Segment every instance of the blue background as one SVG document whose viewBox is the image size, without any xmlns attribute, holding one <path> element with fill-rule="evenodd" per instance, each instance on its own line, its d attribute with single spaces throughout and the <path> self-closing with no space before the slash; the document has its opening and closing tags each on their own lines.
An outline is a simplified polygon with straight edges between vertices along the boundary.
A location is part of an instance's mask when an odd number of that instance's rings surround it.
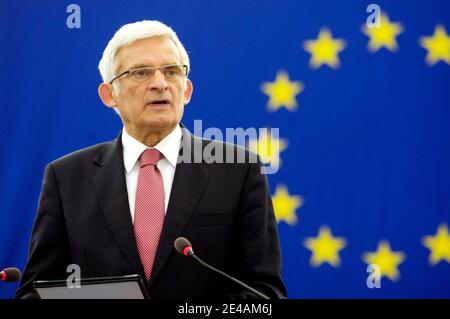
<svg viewBox="0 0 450 319">
<path fill-rule="evenodd" d="M 279 226 L 283 255 L 283 274 L 290 298 L 387 298 L 450 297 L 450 265 L 445 261 L 431 267 L 428 262 L 429 250 L 422 245 L 421 238 L 426 235 L 434 235 L 439 224 L 450 223 L 450 89 L 450 65 L 441 62 L 431 67 L 425 63 L 426 51 L 417 43 L 420 36 L 430 36 L 439 22 L 450 32 L 450 6 L 447 0 L 419 1 L 376 1 L 393 21 L 402 23 L 406 30 L 396 38 L 400 49 L 396 54 L 384 49 L 374 54 L 367 50 L 368 38 L 360 30 L 368 15 L 366 8 L 372 1 L 290 1 L 286 0 L 234 1 L 199 0 L 189 1 L 75 1 L 81 7 L 81 29 L 69 29 L 66 25 L 68 1 L 2 0 L 0 4 L 0 244 L 0 268 L 11 266 L 24 267 L 44 169 L 47 163 L 74 150 L 115 138 L 121 128 L 120 117 L 102 105 L 96 90 L 101 80 L 97 66 L 105 46 L 116 30 L 124 24 L 144 19 L 157 19 L 173 27 L 190 54 L 194 96 L 186 108 L 183 122 L 192 132 L 194 119 L 203 119 L 203 128 L 212 127 L 280 127 L 280 136 L 288 141 L 288 148 L 281 154 L 282 166 L 277 174 L 269 176 L 272 194 L 278 184 L 286 184 L 291 194 L 303 196 L 305 204 L 297 210 L 298 223 L 292 226 L 280 221 Z M 389 240 L 393 251 L 403 251 L 408 258 L 398 267 L 402 277 L 395 282 L 383 277 L 381 289 L 368 289 L 366 285 L 366 264 L 360 259 L 364 252 L 375 251 L 381 239 Z M 341 66 L 337 71 L 325 66 L 315 71 L 308 66 L 310 55 L 301 47 L 304 40 L 317 38 L 319 29 L 328 26 L 335 38 L 345 38 L 348 47 L 339 54 Z M 321 225 L 328 225 L 335 236 L 345 237 L 348 244 L 340 253 L 342 264 L 336 268 L 326 264 L 314 269 L 308 264 L 312 253 L 301 244 L 306 237 L 316 237 Z M 273 81 L 278 70 L 287 70 L 292 81 L 302 81 L 306 90 L 297 96 L 298 109 L 293 113 L 284 108 L 274 112 L 267 112 L 268 97 L 260 89 L 262 83 Z M 0 283 L 0 298 L 11 298 L 17 285 Z"/>
</svg>

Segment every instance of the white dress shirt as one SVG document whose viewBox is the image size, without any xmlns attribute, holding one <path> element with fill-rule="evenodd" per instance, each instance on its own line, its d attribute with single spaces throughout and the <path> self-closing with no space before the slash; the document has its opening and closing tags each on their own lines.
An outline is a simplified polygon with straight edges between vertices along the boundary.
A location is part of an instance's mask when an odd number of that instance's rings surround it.
<svg viewBox="0 0 450 319">
<path fill-rule="evenodd" d="M 123 127 L 122 133 L 123 155 L 125 171 L 126 184 L 132 221 L 134 225 L 134 218 L 136 194 L 137 184 L 140 167 L 140 162 L 139 158 L 143 151 L 150 148 L 140 142 L 129 135 Z M 165 208 L 166 213 L 167 209 L 178 157 L 182 135 L 181 129 L 178 124 L 175 129 L 155 146 L 153 148 L 157 149 L 163 155 L 157 164 L 157 167 L 161 173 L 164 186 Z"/>
</svg>

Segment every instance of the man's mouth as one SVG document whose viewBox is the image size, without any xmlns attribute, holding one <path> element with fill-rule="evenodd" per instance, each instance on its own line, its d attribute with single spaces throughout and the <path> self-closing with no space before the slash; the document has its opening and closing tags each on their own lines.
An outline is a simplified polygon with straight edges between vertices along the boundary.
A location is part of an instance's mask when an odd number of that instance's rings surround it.
<svg viewBox="0 0 450 319">
<path fill-rule="evenodd" d="M 146 105 L 152 107 L 166 107 L 170 106 L 170 100 L 168 99 L 157 99 L 159 100 L 154 100 L 147 103 Z"/>
</svg>

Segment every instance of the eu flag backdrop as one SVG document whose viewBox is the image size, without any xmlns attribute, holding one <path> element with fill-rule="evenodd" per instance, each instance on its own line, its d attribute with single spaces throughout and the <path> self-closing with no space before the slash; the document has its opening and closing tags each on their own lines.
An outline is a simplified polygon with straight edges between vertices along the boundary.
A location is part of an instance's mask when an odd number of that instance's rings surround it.
<svg viewBox="0 0 450 319">
<path fill-rule="evenodd" d="M 38 0 L 2 0 L 0 4 L 0 150 L 0 267 L 17 266 L 23 270 L 45 164 L 67 153 L 114 138 L 121 128 L 120 118 L 104 106 L 96 94 L 101 79 L 96 67 L 105 46 L 116 30 L 124 24 L 145 19 L 160 20 L 174 28 L 190 55 L 194 92 L 192 102 L 186 106 L 183 122 L 193 132 L 195 120 L 202 120 L 202 128 L 279 128 L 279 139 L 261 135 L 247 145 L 259 152 L 263 159 L 280 165 L 277 173 L 268 175 L 279 229 L 283 256 L 283 274 L 290 298 L 387 298 L 450 297 L 450 23 L 450 8 L 447 0 L 382 1 L 280 0 L 109 1 L 105 0 L 44 1 Z M 0 298 L 11 298 L 18 285 L 0 283 Z M 267 144 L 279 146 L 279 152 L 263 152 Z"/>
</svg>

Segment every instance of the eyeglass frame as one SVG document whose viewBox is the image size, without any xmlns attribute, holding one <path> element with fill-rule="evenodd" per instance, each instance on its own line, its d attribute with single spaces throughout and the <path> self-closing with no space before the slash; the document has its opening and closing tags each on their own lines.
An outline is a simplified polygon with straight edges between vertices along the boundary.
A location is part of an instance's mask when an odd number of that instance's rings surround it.
<svg viewBox="0 0 450 319">
<path fill-rule="evenodd" d="M 128 69 L 129 70 L 123 72 L 117 76 L 112 79 L 112 80 L 108 83 L 112 85 L 113 82 L 119 78 L 126 74 L 130 74 L 133 71 L 141 69 L 149 69 L 154 70 L 154 71 L 163 69 L 168 67 L 179 66 L 184 68 L 185 70 L 185 74 L 182 76 L 187 76 L 188 72 L 188 66 L 185 64 L 168 64 L 170 65 L 166 65 L 159 67 L 148 67 L 150 66 L 132 68 Z"/>
</svg>

